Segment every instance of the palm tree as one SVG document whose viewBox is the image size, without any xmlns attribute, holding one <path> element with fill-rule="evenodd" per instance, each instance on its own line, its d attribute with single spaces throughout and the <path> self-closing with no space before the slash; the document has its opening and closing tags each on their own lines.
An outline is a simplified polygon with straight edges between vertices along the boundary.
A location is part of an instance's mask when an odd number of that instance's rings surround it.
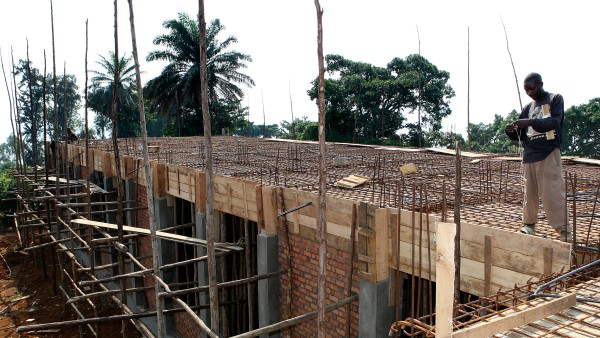
<svg viewBox="0 0 600 338">
<path fill-rule="evenodd" d="M 149 53 L 146 61 L 167 61 L 168 65 L 163 70 L 160 75 L 148 82 L 145 91 L 151 103 L 151 107 L 166 115 L 175 114 L 179 125 L 181 110 L 186 113 L 186 117 L 196 128 L 189 132 L 197 134 L 201 132 L 202 121 L 200 91 L 200 76 L 199 72 L 200 54 L 198 21 L 180 12 L 178 18 L 165 21 L 162 26 L 170 31 L 153 39 L 154 44 L 164 48 Z M 223 42 L 218 41 L 218 36 L 225 28 L 217 18 L 211 22 L 206 33 L 207 53 L 208 97 L 211 113 L 218 111 L 223 112 L 222 106 L 240 102 L 243 98 L 243 91 L 238 85 L 254 86 L 254 82 L 249 76 L 240 72 L 240 68 L 247 68 L 247 62 L 253 61 L 249 55 L 227 49 L 233 44 L 237 42 L 237 37 L 229 36 Z M 228 126 L 214 124 L 213 131 Z M 218 119 L 214 121 L 231 121 L 231 119 Z"/>
<path fill-rule="evenodd" d="M 137 112 L 137 102 L 135 70 L 131 57 L 126 57 L 125 55 L 119 58 L 117 67 L 119 71 L 117 112 L 118 120 L 118 137 L 134 137 L 139 135 L 139 116 Z M 89 107 L 98 114 L 103 116 L 94 120 L 96 124 L 103 124 L 112 120 L 111 113 L 111 108 L 114 84 L 115 64 L 115 56 L 114 52 L 109 52 L 108 58 L 100 55 L 101 60 L 96 63 L 102 67 L 102 71 L 91 70 L 94 75 L 91 80 L 89 99 Z M 101 130 L 104 135 L 104 128 L 109 129 L 109 126 L 103 125 L 96 125 L 96 129 Z"/>
</svg>

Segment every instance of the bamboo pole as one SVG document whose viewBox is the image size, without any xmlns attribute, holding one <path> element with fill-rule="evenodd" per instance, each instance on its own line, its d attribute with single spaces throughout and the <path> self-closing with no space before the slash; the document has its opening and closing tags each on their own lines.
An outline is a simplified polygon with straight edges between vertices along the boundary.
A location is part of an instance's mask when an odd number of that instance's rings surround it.
<svg viewBox="0 0 600 338">
<path fill-rule="evenodd" d="M 520 106 L 521 111 L 523 108 L 520 91 L 520 88 L 515 68 L 511 52 L 510 53 L 509 42 L 506 29 L 502 16 L 500 16 L 502 24 L 504 31 L 506 43 L 507 51 L 508 52 L 512 67 L 516 85 Z"/>
<path fill-rule="evenodd" d="M 251 249 L 250 241 L 249 228 L 250 227 L 248 219 L 244 219 L 244 227 L 245 249 L 245 261 L 246 277 L 252 276 L 252 265 L 250 249 Z M 253 290 L 253 285 L 249 283 L 246 286 L 247 290 L 247 294 L 248 320 L 248 328 L 250 331 L 253 330 L 254 307 Z"/>
<path fill-rule="evenodd" d="M 260 280 L 279 276 L 288 272 L 285 270 L 280 270 L 280 271 L 263 274 L 250 277 L 238 280 L 223 282 L 216 285 L 217 289 L 231 287 L 252 282 Z M 176 297 L 190 294 L 202 292 L 206 292 L 210 288 L 207 286 L 200 286 L 196 287 L 174 291 L 163 292 L 159 295 L 161 299 L 168 298 Z"/>
<path fill-rule="evenodd" d="M 327 232 L 326 211 L 326 163 L 325 122 L 324 74 L 325 70 L 323 52 L 323 37 L 322 22 L 323 10 L 320 4 L 319 0 L 315 0 L 315 4 L 317 15 L 317 53 L 319 69 L 318 79 L 319 135 L 319 187 L 318 194 L 317 235 L 319 246 L 319 259 L 317 289 L 317 312 L 318 314 L 317 327 L 318 338 L 325 338 L 325 296 L 326 272 L 325 268 L 327 248 L 326 236 Z"/>
<path fill-rule="evenodd" d="M 120 75 L 119 64 L 118 33 L 118 0 L 114 0 L 114 74 L 113 93 L 111 106 L 112 116 L 112 141 L 114 149 L 117 184 L 117 200 L 118 202 L 116 218 L 117 224 L 117 234 L 120 242 L 123 242 L 123 185 L 121 173 L 120 157 L 117 136 L 118 138 L 118 113 L 117 111 L 119 79 Z M 124 274 L 124 259 L 122 251 L 120 249 L 118 254 L 119 266 L 119 274 Z M 125 291 L 126 287 L 125 280 L 121 278 L 120 282 L 121 294 L 121 301 L 125 303 Z M 122 331 L 125 338 L 125 328 L 126 322 L 122 321 Z"/>
<path fill-rule="evenodd" d="M 461 190 L 462 179 L 461 156 L 460 141 L 455 141 L 456 155 L 455 193 L 454 212 L 454 222 L 456 226 L 455 244 L 454 251 L 455 278 L 454 283 L 454 298 L 457 305 L 460 301 L 460 256 L 461 258 L 460 251 L 460 213 L 462 193 Z"/>
<path fill-rule="evenodd" d="M 314 318 L 318 316 L 318 311 L 313 311 L 293 318 L 260 328 L 253 331 L 248 332 L 231 337 L 232 338 L 246 338 L 257 337 L 272 332 L 281 330 L 285 328 L 305 322 Z M 325 308 L 325 312 L 330 312 L 338 308 L 346 305 L 358 300 L 358 295 L 355 295 L 336 303 L 330 305 Z"/>
<path fill-rule="evenodd" d="M 468 27 L 467 32 L 467 143 L 468 145 L 471 140 L 470 139 L 470 27 Z"/>
<path fill-rule="evenodd" d="M 14 63 L 14 57 L 12 47 L 11 48 L 11 64 L 13 71 L 13 80 L 14 94 L 13 99 L 14 99 L 17 129 L 17 144 L 19 145 L 21 160 L 22 167 L 21 169 L 23 175 L 27 176 L 27 165 L 25 157 L 22 134 L 22 130 L 21 115 L 19 111 L 18 94 L 16 83 L 16 71 Z"/>
<path fill-rule="evenodd" d="M 206 227 L 209 283 L 209 292 L 211 320 L 211 327 L 215 329 L 219 329 L 218 301 L 216 283 L 216 266 L 214 248 L 214 181 L 211 130 L 211 120 L 208 103 L 208 94 L 206 36 L 206 24 L 205 17 L 204 0 L 199 0 L 199 22 L 200 60 L 200 83 L 204 133 L 206 165 L 205 167 L 206 187 Z"/>
<path fill-rule="evenodd" d="M 33 100 L 33 94 L 32 83 L 30 62 L 29 53 L 29 46 L 28 39 L 26 39 L 27 43 L 27 63 L 28 83 L 29 95 L 30 99 L 31 127 L 31 135 L 33 158 L 34 176 L 34 180 L 36 183 L 38 179 L 37 170 L 37 132 L 35 114 L 34 115 L 35 108 Z"/>
<path fill-rule="evenodd" d="M 11 125 L 13 137 L 13 146 L 15 155 L 15 159 L 16 167 L 19 168 L 19 159 L 17 154 L 16 135 L 13 117 L 13 106 L 12 101 L 13 103 L 12 97 L 8 83 L 4 66 L 2 54 L 0 48 L 0 62 L 2 69 L 4 77 L 4 80 L 6 88 L 9 101 L 9 114 Z"/>
<path fill-rule="evenodd" d="M 356 229 L 358 221 L 357 206 L 356 204 L 352 204 L 352 218 L 350 238 L 350 261 L 349 274 L 347 282 L 347 288 L 346 292 L 347 297 L 350 297 L 352 292 L 352 286 L 354 266 L 355 247 L 356 245 L 355 241 L 356 237 Z M 346 337 L 350 337 L 351 323 L 351 303 L 348 303 L 346 310 L 346 325 L 345 329 Z"/>
<path fill-rule="evenodd" d="M 50 164 L 48 157 L 47 134 L 47 112 L 46 91 L 47 69 L 46 52 L 44 48 L 44 65 L 43 88 L 42 93 L 43 99 L 43 124 L 44 146 L 44 152 L 45 174 L 45 185 L 48 181 L 48 168 Z"/>
</svg>

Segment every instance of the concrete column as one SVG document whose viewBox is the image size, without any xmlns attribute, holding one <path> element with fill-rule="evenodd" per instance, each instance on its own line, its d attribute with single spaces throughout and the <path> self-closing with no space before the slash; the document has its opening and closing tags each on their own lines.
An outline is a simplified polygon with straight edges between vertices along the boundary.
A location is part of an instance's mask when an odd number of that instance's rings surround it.
<svg viewBox="0 0 600 338">
<path fill-rule="evenodd" d="M 125 200 L 136 200 L 137 194 L 137 189 L 136 182 L 132 179 L 125 179 Z M 136 213 L 133 211 L 128 211 L 126 214 L 126 224 L 130 226 L 137 226 L 136 221 L 136 217 L 135 219 Z M 137 206 L 136 203 L 124 204 L 124 208 Z"/>
<path fill-rule="evenodd" d="M 81 166 L 78 164 L 73 164 L 73 175 L 74 179 L 80 179 L 81 177 Z"/>
<path fill-rule="evenodd" d="M 114 185 L 116 178 L 110 177 L 104 177 L 103 179 L 104 189 L 108 192 L 115 190 Z M 112 212 L 113 213 L 106 213 L 105 220 L 107 223 L 116 224 L 116 213 Z M 105 196 L 106 202 L 113 201 L 117 201 L 117 193 L 113 193 Z M 117 209 L 117 205 L 110 205 L 105 208 L 106 210 L 113 209 Z"/>
<path fill-rule="evenodd" d="M 196 210 L 195 215 L 195 222 L 197 238 L 206 240 L 206 215 L 203 211 Z M 196 263 L 198 268 L 198 275 L 199 285 L 209 285 L 208 266 L 207 260 L 206 261 Z M 209 309 L 201 309 L 198 317 L 201 319 L 210 327 L 210 313 Z M 200 294 L 199 300 L 200 304 L 210 304 L 209 294 L 207 291 Z M 196 246 L 197 250 L 197 257 L 201 257 L 207 255 L 207 248 L 203 246 Z M 205 333 L 202 333 L 201 337 L 207 337 Z"/>
<path fill-rule="evenodd" d="M 172 206 L 169 206 L 167 195 L 162 197 L 155 196 L 154 200 L 155 204 L 155 211 L 158 229 L 163 229 L 173 225 L 173 219 L 172 215 L 174 211 Z M 176 259 L 175 255 L 176 249 L 176 242 L 161 240 L 157 240 L 159 254 L 158 261 L 159 266 L 166 264 L 174 263 Z M 166 283 L 171 283 L 175 281 L 176 275 L 176 269 L 170 269 L 161 272 L 160 277 Z M 175 319 L 174 315 L 167 315 L 165 318 L 166 333 L 171 334 L 175 332 Z M 165 308 L 172 308 L 172 299 L 165 299 Z"/>
<path fill-rule="evenodd" d="M 394 319 L 394 307 L 389 305 L 389 291 L 390 283 L 389 279 L 374 283 L 360 279 L 359 310 L 359 337 L 370 338 L 387 337 L 389 332 L 390 326 Z"/>
<path fill-rule="evenodd" d="M 258 281 L 258 305 L 259 327 L 263 327 L 280 321 L 280 313 L 279 309 L 280 303 L 280 281 L 278 276 L 273 278 L 265 279 Z M 257 242 L 257 271 L 259 275 L 279 271 L 279 266 L 278 259 L 279 255 L 278 244 L 278 235 L 268 235 L 264 230 L 258 235 Z M 272 334 L 260 336 L 264 338 L 269 337 L 280 337 L 280 333 L 270 333 Z"/>
</svg>

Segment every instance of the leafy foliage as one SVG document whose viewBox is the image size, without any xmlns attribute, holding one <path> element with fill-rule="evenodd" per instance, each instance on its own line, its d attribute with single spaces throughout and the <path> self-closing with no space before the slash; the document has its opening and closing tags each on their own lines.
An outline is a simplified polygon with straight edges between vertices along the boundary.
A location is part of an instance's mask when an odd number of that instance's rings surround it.
<svg viewBox="0 0 600 338">
<path fill-rule="evenodd" d="M 573 106 L 566 110 L 565 114 L 563 130 L 563 150 L 565 154 L 589 157 L 594 158 L 600 158 L 600 149 L 597 144 L 600 144 L 600 98 L 593 98 L 588 103 L 577 106 Z"/>
<path fill-rule="evenodd" d="M 115 73 L 118 68 L 119 76 L 117 83 L 118 98 L 117 107 L 117 117 L 118 127 L 117 137 L 134 137 L 139 136 L 139 117 L 137 99 L 135 72 L 135 68 L 132 62 L 132 57 L 121 56 L 116 65 L 114 52 L 109 52 L 108 58 L 100 56 L 101 60 L 96 63 L 102 68 L 102 71 L 92 70 L 93 76 L 91 80 L 89 98 L 89 107 L 97 113 L 94 122 L 97 131 L 104 139 L 104 132 L 111 129 L 110 121 L 112 121 L 112 104 L 114 89 L 114 83 Z"/>
<path fill-rule="evenodd" d="M 10 218 L 6 215 L 14 214 L 16 207 L 16 201 L 5 200 L 15 196 L 10 196 L 8 192 L 14 187 L 15 183 L 10 173 L 14 170 L 13 163 L 7 162 L 1 162 L 0 165 L 0 227 L 6 227 L 10 226 Z"/>
<path fill-rule="evenodd" d="M 177 125 L 177 135 L 200 135 L 203 130 L 200 93 L 200 65 L 199 26 L 197 20 L 190 18 L 186 13 L 180 13 L 178 18 L 165 21 L 163 25 L 169 32 L 154 39 L 154 44 L 163 47 L 163 49 L 150 52 L 147 61 L 165 61 L 169 64 L 162 70 L 161 74 L 147 83 L 145 93 L 151 104 L 151 108 L 164 115 L 175 116 Z M 243 98 L 243 91 L 238 85 L 254 86 L 254 80 L 239 71 L 246 67 L 246 63 L 253 61 L 249 55 L 228 49 L 238 40 L 232 35 L 220 42 L 217 37 L 225 28 L 218 19 L 211 21 L 206 33 L 207 53 L 208 95 L 209 105 L 212 115 L 212 133 L 220 133 L 222 128 L 234 128 L 244 110 L 238 106 Z M 183 123 L 185 129 L 180 128 Z"/>
<path fill-rule="evenodd" d="M 28 61 L 20 60 L 15 68 L 15 75 L 20 78 L 18 85 L 19 114 L 22 122 L 22 129 L 26 162 L 33 163 L 33 136 L 35 131 L 37 142 L 37 153 L 38 163 L 43 163 L 43 104 L 44 100 L 43 93 L 44 77 L 36 67 L 29 63 L 31 80 L 27 69 Z M 80 108 L 81 97 L 75 76 L 67 74 L 65 79 L 64 75 L 57 76 L 57 88 L 58 132 L 59 138 L 63 138 L 63 117 L 66 110 L 68 118 L 67 125 L 75 130 L 82 128 L 82 121 L 77 112 Z M 53 79 L 53 74 L 47 74 L 46 81 L 47 131 L 47 140 L 54 139 L 54 120 L 55 114 L 54 110 Z M 30 98 L 29 82 L 32 88 Z M 64 101 L 66 91 L 66 103 Z"/>
<path fill-rule="evenodd" d="M 307 126 L 313 122 L 309 121 L 308 117 L 304 116 L 301 118 L 296 118 L 291 122 L 285 121 L 281 121 L 280 126 L 280 130 L 277 136 L 286 139 L 299 139 L 305 130 Z"/>
<path fill-rule="evenodd" d="M 470 139 L 467 148 L 472 151 L 498 153 L 518 153 L 518 150 L 516 142 L 510 140 L 506 135 L 504 131 L 506 125 L 518 119 L 519 114 L 516 110 L 512 110 L 504 119 L 501 115 L 496 114 L 492 123 L 487 124 L 483 123 L 469 125 Z"/>
</svg>

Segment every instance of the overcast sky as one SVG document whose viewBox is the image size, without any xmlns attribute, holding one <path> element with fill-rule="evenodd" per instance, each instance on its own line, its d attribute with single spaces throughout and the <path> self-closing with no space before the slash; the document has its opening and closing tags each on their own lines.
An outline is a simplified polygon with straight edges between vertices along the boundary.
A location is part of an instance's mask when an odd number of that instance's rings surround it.
<svg viewBox="0 0 600 338">
<path fill-rule="evenodd" d="M 420 34 L 421 54 L 438 67 L 450 73 L 450 83 L 457 95 L 451 99 L 452 116 L 444 120 L 445 132 L 453 128 L 464 134 L 467 123 L 467 28 L 470 27 L 470 101 L 471 123 L 491 122 L 495 114 L 505 115 L 520 107 L 500 16 L 506 25 L 511 51 L 520 85 L 527 73 L 534 71 L 542 74 L 546 90 L 563 94 L 566 108 L 585 103 L 600 95 L 598 81 L 600 74 L 600 48 L 598 43 L 600 2 L 582 0 L 560 1 L 464 1 L 320 0 L 324 10 L 323 22 L 325 54 L 339 54 L 350 60 L 366 62 L 383 67 L 395 57 L 403 57 L 418 52 L 417 25 Z M 262 125 L 263 100 L 268 125 L 290 119 L 290 91 L 295 117 L 307 116 L 311 120 L 317 120 L 317 109 L 306 93 L 317 74 L 315 5 L 311 0 L 205 0 L 207 21 L 218 17 L 226 28 L 222 36 L 235 35 L 240 42 L 233 46 L 236 50 L 252 55 L 253 61 L 244 72 L 255 80 L 256 87 L 245 89 L 245 104 L 250 106 L 250 120 Z M 57 68 L 60 75 L 65 61 L 67 73 L 76 75 L 79 88 L 84 91 L 85 20 L 89 19 L 89 69 L 100 69 L 94 62 L 114 48 L 113 31 L 113 0 L 54 0 L 54 7 Z M 50 16 L 50 0 L 4 0 L 0 6 L 0 46 L 6 67 L 10 59 L 10 47 L 14 49 L 15 60 L 26 58 L 26 38 L 30 39 L 30 59 L 43 72 L 43 53 L 46 49 L 49 71 L 52 66 Z M 175 18 L 180 11 L 196 16 L 199 2 L 178 0 L 163 1 L 149 0 L 134 0 L 136 31 L 144 83 L 159 74 L 164 64 L 145 61 L 146 54 L 157 48 L 152 42 L 153 38 L 167 31 L 161 26 L 165 20 Z M 119 0 L 119 54 L 131 52 L 127 0 Z M 10 132 L 7 92 L 2 80 L 0 94 L 0 142 L 4 141 Z M 530 101 L 521 88 L 523 104 Z"/>
</svg>

